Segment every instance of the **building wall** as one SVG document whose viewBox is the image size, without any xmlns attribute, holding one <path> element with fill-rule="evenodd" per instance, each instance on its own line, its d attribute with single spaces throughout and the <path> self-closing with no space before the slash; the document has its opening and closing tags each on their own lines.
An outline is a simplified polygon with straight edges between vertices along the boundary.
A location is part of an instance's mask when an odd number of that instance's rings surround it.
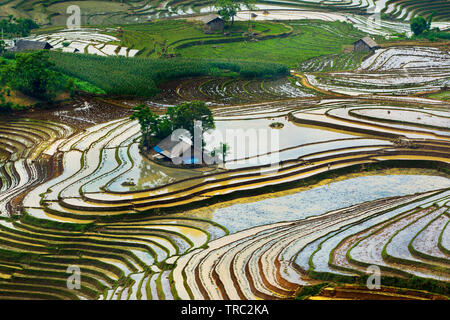
<svg viewBox="0 0 450 320">
<path fill-rule="evenodd" d="M 354 44 L 354 51 L 360 52 L 365 51 L 370 51 L 370 47 L 364 42 L 360 40 Z"/>
<path fill-rule="evenodd" d="M 216 19 L 205 25 L 205 27 L 207 30 L 214 31 L 222 31 L 224 28 L 224 21 L 219 19 Z"/>
</svg>

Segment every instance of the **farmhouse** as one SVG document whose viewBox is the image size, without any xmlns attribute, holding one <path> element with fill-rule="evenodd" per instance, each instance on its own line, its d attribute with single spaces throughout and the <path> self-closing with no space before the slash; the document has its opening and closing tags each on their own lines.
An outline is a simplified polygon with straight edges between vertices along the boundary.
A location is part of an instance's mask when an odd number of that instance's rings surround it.
<svg viewBox="0 0 450 320">
<path fill-rule="evenodd" d="M 167 160 L 172 162 L 175 164 L 183 164 L 187 165 L 196 164 L 201 164 L 203 159 L 207 164 L 219 163 L 219 159 L 217 155 L 216 156 L 212 156 L 206 152 L 204 152 L 198 147 L 192 144 L 191 138 L 184 137 L 182 136 L 177 139 L 173 140 L 171 136 L 169 136 L 161 141 L 161 142 L 152 149 L 159 154 L 154 157 L 154 159 Z M 200 154 L 201 158 L 199 159 Z"/>
<path fill-rule="evenodd" d="M 196 158 L 194 155 L 194 148 L 192 145 L 191 139 L 184 137 L 180 137 L 177 139 L 173 140 L 171 136 L 169 136 L 161 141 L 158 145 L 152 149 L 162 156 L 161 158 L 166 159 L 171 161 L 175 164 L 182 164 L 180 163 L 189 164 L 196 164 L 200 163 L 200 159 Z"/>
<path fill-rule="evenodd" d="M 372 39 L 368 36 L 367 36 L 363 38 L 358 40 L 359 41 L 354 42 L 354 51 L 357 52 L 361 52 L 374 50 L 380 48 L 380 46 Z"/>
<path fill-rule="evenodd" d="M 10 51 L 15 52 L 20 52 L 28 50 L 49 50 L 53 48 L 54 47 L 47 42 L 38 41 L 26 40 L 17 40 L 15 45 L 14 47 L 10 49 Z"/>
<path fill-rule="evenodd" d="M 224 20 L 220 18 L 221 17 L 216 14 L 211 14 L 209 15 L 197 18 L 205 24 L 204 29 L 204 30 L 209 32 L 218 31 L 223 31 L 224 27 Z"/>
</svg>

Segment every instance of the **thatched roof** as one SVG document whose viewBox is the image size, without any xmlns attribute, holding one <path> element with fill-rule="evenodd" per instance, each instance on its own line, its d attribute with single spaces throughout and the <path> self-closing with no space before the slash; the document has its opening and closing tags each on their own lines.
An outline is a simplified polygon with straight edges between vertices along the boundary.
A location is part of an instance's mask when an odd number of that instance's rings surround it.
<svg viewBox="0 0 450 320">
<path fill-rule="evenodd" d="M 222 20 L 219 15 L 215 14 L 208 14 L 210 15 L 199 17 L 196 19 L 199 20 L 206 24 L 207 24 L 217 19 L 218 19 Z"/>
<path fill-rule="evenodd" d="M 363 41 L 370 49 L 371 47 L 371 49 L 379 46 L 373 39 L 368 36 L 365 37 L 357 41 L 357 42 L 359 41 Z"/>
<path fill-rule="evenodd" d="M 54 47 L 47 42 L 36 41 L 28 40 L 17 40 L 15 46 L 10 50 L 14 52 L 19 52 L 27 50 L 36 50 L 51 49 Z"/>
</svg>

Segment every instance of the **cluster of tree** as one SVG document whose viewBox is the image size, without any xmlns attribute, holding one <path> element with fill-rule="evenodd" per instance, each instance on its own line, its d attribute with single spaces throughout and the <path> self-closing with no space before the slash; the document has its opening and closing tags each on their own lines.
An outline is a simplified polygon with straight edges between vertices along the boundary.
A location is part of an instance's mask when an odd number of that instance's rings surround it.
<svg viewBox="0 0 450 320">
<path fill-rule="evenodd" d="M 198 101 L 190 101 L 173 107 L 169 107 L 165 114 L 161 115 L 158 115 L 152 112 L 149 106 L 141 104 L 133 108 L 133 113 L 130 117 L 132 120 L 137 119 L 141 128 L 142 137 L 141 144 L 145 147 L 150 147 L 165 138 L 172 134 L 173 131 L 177 129 L 184 129 L 188 131 L 193 138 L 194 136 L 194 131 L 195 121 L 201 121 L 203 131 L 216 128 L 211 110 L 206 106 L 204 102 Z"/>
<path fill-rule="evenodd" d="M 414 17 L 410 23 L 411 32 L 412 31 L 416 37 L 422 37 L 426 38 L 430 40 L 441 39 L 450 39 L 450 32 L 442 32 L 439 28 L 435 28 L 431 29 L 431 25 L 432 19 L 435 13 L 434 11 L 429 17 L 428 20 L 421 16 Z"/>
<path fill-rule="evenodd" d="M 9 37 L 25 37 L 29 35 L 32 29 L 35 29 L 39 27 L 33 20 L 29 19 L 16 18 L 11 15 L 9 15 L 8 19 L 4 19 L 0 20 L 0 30 L 3 36 L 8 38 Z"/>
<path fill-rule="evenodd" d="M 17 53 L 8 59 L 3 58 L 0 68 L 0 88 L 7 92 L 14 90 L 19 91 L 28 96 L 36 98 L 46 102 L 53 102 L 58 92 L 71 88 L 67 87 L 74 84 L 69 81 L 64 80 L 64 76 L 59 72 L 54 69 L 54 64 L 50 62 L 47 54 L 43 51 Z"/>
</svg>

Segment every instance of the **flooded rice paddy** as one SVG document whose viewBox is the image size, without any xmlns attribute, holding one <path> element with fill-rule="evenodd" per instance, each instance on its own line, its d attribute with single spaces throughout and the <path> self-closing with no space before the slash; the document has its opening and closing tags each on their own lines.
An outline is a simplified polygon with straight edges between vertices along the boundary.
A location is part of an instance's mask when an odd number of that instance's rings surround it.
<svg viewBox="0 0 450 320">
<path fill-rule="evenodd" d="M 444 176 L 436 176 L 431 172 L 422 175 L 419 170 L 404 170 L 406 171 L 392 169 L 382 172 L 378 175 L 369 175 L 349 177 L 340 177 L 337 182 L 333 179 L 328 179 L 316 185 L 305 188 L 299 188 L 295 191 L 291 190 L 274 194 L 269 196 L 253 197 L 209 207 L 185 212 L 181 216 L 190 217 L 207 218 L 224 226 L 232 233 L 247 229 L 252 227 L 286 221 L 293 221 L 323 214 L 327 212 L 351 206 L 357 204 L 383 198 L 406 195 L 450 187 L 450 180 Z"/>
<path fill-rule="evenodd" d="M 94 281 L 75 295 L 57 284 L 52 284 L 58 297 L 89 299 L 228 299 L 252 299 L 293 298 L 299 285 L 309 284 L 308 270 L 345 275 L 353 272 L 335 269 L 333 265 L 341 265 L 353 270 L 361 270 L 345 253 L 350 252 L 359 263 L 375 263 L 396 269 L 376 251 L 392 239 L 388 252 L 392 259 L 401 258 L 418 261 L 414 254 L 408 255 L 406 241 L 430 226 L 415 243 L 415 248 L 440 259 L 448 259 L 441 249 L 448 244 L 444 231 L 435 221 L 448 222 L 450 178 L 442 171 L 418 168 L 425 164 L 443 168 L 450 162 L 447 123 L 448 112 L 445 107 L 394 105 L 390 102 L 369 102 L 350 98 L 317 100 L 300 98 L 232 106 L 215 107 L 216 131 L 207 138 L 206 150 L 211 150 L 224 141 L 231 147 L 225 163 L 197 168 L 177 168 L 154 160 L 139 151 L 139 124 L 123 115 L 101 121 L 93 116 L 95 124 L 77 119 L 87 125 L 81 129 L 56 122 L 18 121 L 9 134 L 0 135 L 0 155 L 7 159 L 0 163 L 0 212 L 0 249 L 34 252 L 43 259 L 29 268 L 13 261 L 0 270 L 0 292 L 17 268 L 30 279 L 14 278 L 15 282 L 41 281 L 46 278 L 35 269 L 61 268 L 61 263 L 80 263 Z M 404 267 L 405 272 L 438 281 L 447 280 L 426 266 L 418 270 Z M 376 169 L 365 167 L 395 159 L 398 165 L 408 163 L 416 169 Z M 399 224 L 405 231 L 397 235 L 386 225 L 394 219 L 400 219 Z M 27 214 L 27 219 L 7 220 L 10 214 L 21 210 Z M 96 110 L 96 105 L 80 104 L 75 107 L 81 112 Z M 381 236 L 369 232 L 378 223 L 386 224 Z M 361 232 L 366 232 L 371 241 L 356 243 Z M 65 222 L 65 230 L 54 228 L 54 222 Z M 282 188 L 288 181 L 296 185 L 291 189 Z M 357 173 L 338 175 L 338 169 Z M 418 208 L 414 215 L 409 215 L 411 208 Z M 313 180 L 320 173 L 324 179 Z M 424 238 L 432 240 L 424 246 Z M 219 279 L 224 286 L 215 285 Z M 71 113 L 58 113 L 62 117 Z"/>
</svg>

